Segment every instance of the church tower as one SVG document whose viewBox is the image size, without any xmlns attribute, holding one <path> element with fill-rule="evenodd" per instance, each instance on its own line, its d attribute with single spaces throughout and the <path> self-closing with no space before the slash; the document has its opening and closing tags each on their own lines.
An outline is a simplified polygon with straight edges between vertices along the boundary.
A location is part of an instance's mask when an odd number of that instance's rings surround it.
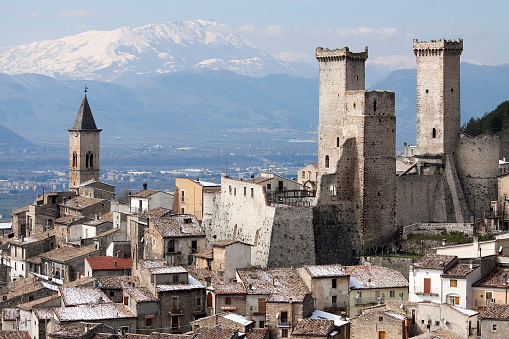
<svg viewBox="0 0 509 339">
<path fill-rule="evenodd" d="M 419 155 L 438 155 L 443 154 L 454 155 L 460 130 L 460 58 L 463 48 L 463 40 L 455 41 L 442 39 L 438 41 L 420 42 L 414 38 L 413 45 L 413 50 L 416 57 L 417 79 L 417 150 Z"/>
<path fill-rule="evenodd" d="M 74 124 L 71 129 L 68 129 L 69 133 L 69 188 L 73 188 L 80 184 L 90 180 L 99 181 L 100 174 L 99 161 L 100 133 L 103 130 L 97 128 L 88 102 L 85 89 L 85 94 L 75 120 Z"/>
</svg>

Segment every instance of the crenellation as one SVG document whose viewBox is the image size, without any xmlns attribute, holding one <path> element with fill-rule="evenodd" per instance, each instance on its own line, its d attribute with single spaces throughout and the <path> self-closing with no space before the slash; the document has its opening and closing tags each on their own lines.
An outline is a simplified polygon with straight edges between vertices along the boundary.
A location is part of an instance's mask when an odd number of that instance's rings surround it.
<svg viewBox="0 0 509 339">
<path fill-rule="evenodd" d="M 350 52 L 349 48 L 345 46 L 342 49 L 338 48 L 331 50 L 327 48 L 317 47 L 316 50 L 316 59 L 319 61 L 328 61 L 333 60 L 344 61 L 345 59 L 354 60 L 360 60 L 365 61 L 368 57 L 368 47 L 366 46 L 363 51 L 358 53 Z"/>
</svg>

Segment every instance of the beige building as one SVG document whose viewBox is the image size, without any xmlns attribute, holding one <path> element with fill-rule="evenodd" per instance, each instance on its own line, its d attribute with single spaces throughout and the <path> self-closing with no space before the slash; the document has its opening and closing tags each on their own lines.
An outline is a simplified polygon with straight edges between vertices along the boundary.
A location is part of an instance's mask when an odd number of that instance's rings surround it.
<svg viewBox="0 0 509 339">
<path fill-rule="evenodd" d="M 493 271 L 472 285 L 472 289 L 473 309 L 480 311 L 484 310 L 491 304 L 508 304 L 509 273 L 509 269 L 501 268 L 495 268 Z"/>
<path fill-rule="evenodd" d="M 303 280 L 312 293 L 315 300 L 315 305 L 316 309 L 328 312 L 332 312 L 347 311 L 349 302 L 349 289 L 350 277 L 343 266 L 339 265 L 309 265 L 297 269 Z"/>
<path fill-rule="evenodd" d="M 173 203 L 173 211 L 177 213 L 188 214 L 195 215 L 197 219 L 201 221 L 203 217 L 203 195 L 212 192 L 220 192 L 222 185 L 203 181 L 198 179 L 184 178 L 176 178 L 175 191 L 175 195 Z"/>
<path fill-rule="evenodd" d="M 381 304 L 387 301 L 408 301 L 408 282 L 401 273 L 385 267 L 377 266 L 345 266 L 346 273 L 350 276 L 350 293 L 349 310 L 348 315 L 351 317 L 361 314 L 363 309 L 375 305 Z"/>
<path fill-rule="evenodd" d="M 318 177 L 318 164 L 316 163 L 312 163 L 302 168 L 297 171 L 297 182 L 302 185 L 305 189 L 316 190 L 317 181 Z"/>
</svg>

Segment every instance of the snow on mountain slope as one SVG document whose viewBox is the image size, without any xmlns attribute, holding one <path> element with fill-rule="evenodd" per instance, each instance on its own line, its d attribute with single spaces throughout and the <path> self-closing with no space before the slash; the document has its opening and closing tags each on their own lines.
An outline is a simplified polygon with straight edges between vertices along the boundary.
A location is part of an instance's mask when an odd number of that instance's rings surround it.
<svg viewBox="0 0 509 339">
<path fill-rule="evenodd" d="M 112 31 L 90 31 L 52 41 L 42 41 L 15 47 L 0 47 L 0 72 L 8 74 L 37 73 L 61 79 L 75 79 L 105 81 L 119 83 L 132 83 L 155 75 L 198 68 L 226 69 L 241 74 L 258 77 L 273 73 L 295 74 L 299 72 L 260 50 L 241 37 L 233 33 L 226 25 L 213 21 L 197 20 L 178 23 L 171 22 L 149 25 L 132 29 L 125 26 Z"/>
</svg>

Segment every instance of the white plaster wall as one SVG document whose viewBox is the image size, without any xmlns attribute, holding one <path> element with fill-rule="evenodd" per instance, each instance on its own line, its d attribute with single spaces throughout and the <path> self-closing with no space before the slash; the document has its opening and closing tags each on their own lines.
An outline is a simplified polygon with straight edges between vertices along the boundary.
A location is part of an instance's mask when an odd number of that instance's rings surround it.
<svg viewBox="0 0 509 339">
<path fill-rule="evenodd" d="M 426 300 L 440 303 L 441 299 L 441 285 L 442 283 L 441 278 L 442 270 L 424 269 L 414 268 L 414 273 L 410 272 L 409 277 L 409 301 L 413 301 L 417 302 Z M 424 278 L 431 278 L 430 292 L 438 294 L 439 295 L 431 295 L 415 294 L 416 291 L 420 292 L 424 291 Z"/>
</svg>

